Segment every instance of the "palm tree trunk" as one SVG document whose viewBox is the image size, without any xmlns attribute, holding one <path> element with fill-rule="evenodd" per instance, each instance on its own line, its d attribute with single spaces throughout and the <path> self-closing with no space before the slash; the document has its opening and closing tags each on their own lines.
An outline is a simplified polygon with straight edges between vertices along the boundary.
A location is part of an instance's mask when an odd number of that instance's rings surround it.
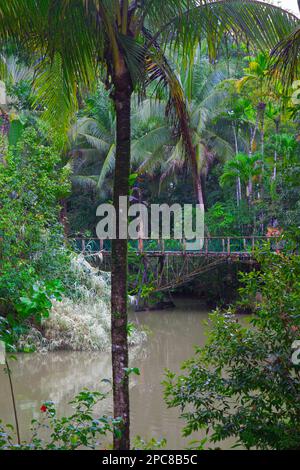
<svg viewBox="0 0 300 470">
<path fill-rule="evenodd" d="M 250 175 L 247 187 L 248 204 L 250 208 L 252 202 L 253 186 L 252 178 Z"/>
<path fill-rule="evenodd" d="M 203 188 L 201 178 L 201 176 L 199 176 L 195 182 L 196 190 L 197 202 L 200 206 L 205 207 L 204 200 Z"/>
<path fill-rule="evenodd" d="M 280 117 L 279 117 L 275 119 L 276 133 L 276 142 L 274 156 L 274 168 L 272 177 L 273 181 L 276 181 L 277 175 L 277 167 L 278 153 L 277 149 L 278 141 L 279 130 L 280 124 Z"/>
<path fill-rule="evenodd" d="M 240 176 L 238 176 L 236 184 L 236 191 L 237 207 L 239 207 L 242 199 L 241 180 Z M 235 146 L 235 150 L 236 156 L 237 156 L 239 152 L 238 145 L 238 140 L 236 128 L 234 124 L 234 122 L 232 125 L 234 137 Z"/>
<path fill-rule="evenodd" d="M 191 164 L 192 178 L 193 178 L 195 194 L 197 200 L 197 204 L 204 207 L 204 195 L 202 181 L 201 169 L 199 166 L 199 145 L 193 146 L 191 134 L 189 129 L 186 133 L 186 143 L 190 158 Z"/>
<path fill-rule="evenodd" d="M 261 146 L 262 162 L 262 166 L 261 191 L 259 195 L 258 199 L 263 199 L 264 195 L 263 174 L 264 174 L 265 166 L 264 162 L 265 142 L 265 121 L 266 105 L 264 102 L 260 102 L 262 103 L 259 103 L 258 108 L 260 113 L 261 129 Z"/>
<path fill-rule="evenodd" d="M 259 112 L 257 108 L 257 110 L 256 121 L 254 129 L 253 129 L 251 137 L 250 142 L 249 156 L 252 156 L 254 152 L 255 141 L 257 133 L 259 129 Z"/>
<path fill-rule="evenodd" d="M 111 316 L 112 354 L 113 384 L 114 416 L 122 419 L 122 434 L 114 436 L 114 450 L 130 450 L 130 419 L 129 396 L 128 357 L 127 308 L 127 273 L 128 251 L 128 239 L 120 239 L 120 232 L 118 238 L 112 242 L 112 282 L 111 305 L 112 309 Z M 123 74 L 114 79 L 115 90 L 113 98 L 115 103 L 116 115 L 116 159 L 114 185 L 114 206 L 116 210 L 118 228 L 120 220 L 127 226 L 127 214 L 120 215 L 120 197 L 128 197 L 129 191 L 130 162 L 131 130 L 130 120 L 131 116 L 131 102 L 132 86 L 129 73 L 126 69 Z"/>
<path fill-rule="evenodd" d="M 242 193 L 241 180 L 240 176 L 238 176 L 236 186 L 237 186 L 236 190 L 237 198 L 237 205 L 239 208 L 242 198 Z"/>
</svg>

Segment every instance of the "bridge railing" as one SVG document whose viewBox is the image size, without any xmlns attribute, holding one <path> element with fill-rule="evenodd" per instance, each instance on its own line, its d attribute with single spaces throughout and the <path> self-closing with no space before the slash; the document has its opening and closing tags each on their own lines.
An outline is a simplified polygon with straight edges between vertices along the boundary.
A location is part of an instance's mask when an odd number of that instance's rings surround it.
<svg viewBox="0 0 300 470">
<path fill-rule="evenodd" d="M 137 241 L 129 240 L 129 252 L 138 253 L 144 253 L 161 254 L 165 253 L 182 254 L 186 253 L 195 254 L 218 254 L 222 255 L 247 254 L 252 254 L 258 248 L 262 248 L 265 244 L 269 245 L 272 251 L 282 248 L 282 241 L 278 238 L 274 238 L 254 236 L 249 237 L 207 237 L 192 244 L 185 240 L 141 240 Z M 86 238 L 76 238 L 70 240 L 75 250 L 82 253 L 92 255 L 98 253 L 109 254 L 111 251 L 111 241 L 94 238 L 84 239 Z"/>
</svg>

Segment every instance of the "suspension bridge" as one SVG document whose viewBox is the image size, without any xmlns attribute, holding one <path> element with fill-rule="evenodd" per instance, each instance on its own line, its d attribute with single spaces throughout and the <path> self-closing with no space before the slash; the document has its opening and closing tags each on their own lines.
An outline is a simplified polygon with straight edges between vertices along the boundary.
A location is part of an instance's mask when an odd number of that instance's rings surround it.
<svg viewBox="0 0 300 470">
<path fill-rule="evenodd" d="M 200 276 L 209 272 L 223 265 L 236 262 L 254 264 L 256 250 L 264 248 L 270 251 L 275 251 L 280 249 L 281 240 L 279 238 L 261 237 L 209 237 L 199 240 L 199 250 L 194 244 L 192 249 L 186 240 L 149 240 L 129 241 L 129 274 L 132 288 L 142 285 L 150 284 L 153 292 L 166 292 L 186 284 Z M 71 241 L 77 252 L 97 263 L 100 269 L 107 272 L 111 271 L 111 242 L 107 240 L 76 238 Z"/>
</svg>

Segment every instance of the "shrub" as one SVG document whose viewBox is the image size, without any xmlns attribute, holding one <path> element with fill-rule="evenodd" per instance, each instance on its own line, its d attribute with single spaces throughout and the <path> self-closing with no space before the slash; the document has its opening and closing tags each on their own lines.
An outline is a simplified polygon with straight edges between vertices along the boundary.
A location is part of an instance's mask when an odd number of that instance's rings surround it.
<svg viewBox="0 0 300 470">
<path fill-rule="evenodd" d="M 94 392 L 87 390 L 83 390 L 69 404 L 75 409 L 71 416 L 58 418 L 56 408 L 53 402 L 46 402 L 42 405 L 40 410 L 42 415 L 40 419 L 32 421 L 32 438 L 27 442 L 22 442 L 19 444 L 15 442 L 14 430 L 13 426 L 5 426 L 0 422 L 0 450 L 75 450 L 79 448 L 96 449 L 101 445 L 100 439 L 106 438 L 109 434 L 116 433 L 120 433 L 121 420 L 112 418 L 107 416 L 94 417 L 94 409 L 97 404 L 107 398 L 107 394 L 98 392 Z"/>
<path fill-rule="evenodd" d="M 1 211 L 0 226 L 0 253 L 1 271 L 0 294 L 0 310 L 3 314 L 16 313 L 16 305 L 21 297 L 35 285 L 40 279 L 39 262 L 45 252 L 46 241 L 50 230 L 60 238 L 60 247 L 62 243 L 62 229 L 58 221 L 60 209 L 59 201 L 69 193 L 68 171 L 60 167 L 60 157 L 54 148 L 43 144 L 37 132 L 32 128 L 24 131 L 21 139 L 15 147 L 10 147 L 5 158 L 5 164 L 0 166 L 0 207 Z"/>
<path fill-rule="evenodd" d="M 166 401 L 170 407 L 179 407 L 186 422 L 184 433 L 188 437 L 193 431 L 205 430 L 209 437 L 209 442 L 216 443 L 230 437 L 236 438 L 237 443 L 247 448 L 270 449 L 300 449 L 300 367 L 292 361 L 294 343 L 300 337 L 300 260 L 298 255 L 269 252 L 258 256 L 262 270 L 243 275 L 244 288 L 240 291 L 244 304 L 246 299 L 255 309 L 255 314 L 248 326 L 242 326 L 233 308 L 224 314 L 217 312 L 211 315 L 212 329 L 206 346 L 202 349 L 197 349 L 195 357 L 186 363 L 183 368 L 184 372 L 180 377 L 168 371 L 165 387 Z"/>
</svg>

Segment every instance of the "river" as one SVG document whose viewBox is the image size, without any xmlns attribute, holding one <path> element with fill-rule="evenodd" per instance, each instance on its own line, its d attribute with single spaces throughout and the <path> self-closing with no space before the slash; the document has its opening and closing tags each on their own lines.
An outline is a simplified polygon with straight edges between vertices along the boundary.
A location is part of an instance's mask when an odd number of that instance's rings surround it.
<svg viewBox="0 0 300 470">
<path fill-rule="evenodd" d="M 176 308 L 172 310 L 137 313 L 131 313 L 131 320 L 147 327 L 149 332 L 147 342 L 141 347 L 131 353 L 131 367 L 138 367 L 142 375 L 132 377 L 130 387 L 131 409 L 131 436 L 141 435 L 143 439 L 166 438 L 168 443 L 167 448 L 172 450 L 183 449 L 191 439 L 183 439 L 181 432 L 183 425 L 178 416 L 178 411 L 168 409 L 163 398 L 163 388 L 161 384 L 164 378 L 164 369 L 170 369 L 178 373 L 181 363 L 192 356 L 195 347 L 205 343 L 205 321 L 208 317 L 208 311 L 196 300 L 176 299 Z M 56 353 L 19 355 L 17 361 L 11 362 L 22 438 L 28 438 L 28 430 L 31 419 L 39 417 L 39 410 L 42 402 L 52 400 L 57 404 L 59 414 L 66 415 L 70 410 L 68 404 L 75 394 L 86 387 L 97 390 L 103 387 L 100 381 L 110 377 L 111 362 L 109 353 L 55 352 Z M 0 377 L 0 418 L 6 423 L 13 423 L 13 417 L 7 377 L 1 368 Z M 111 404 L 109 400 L 104 407 L 111 413 Z"/>
</svg>

